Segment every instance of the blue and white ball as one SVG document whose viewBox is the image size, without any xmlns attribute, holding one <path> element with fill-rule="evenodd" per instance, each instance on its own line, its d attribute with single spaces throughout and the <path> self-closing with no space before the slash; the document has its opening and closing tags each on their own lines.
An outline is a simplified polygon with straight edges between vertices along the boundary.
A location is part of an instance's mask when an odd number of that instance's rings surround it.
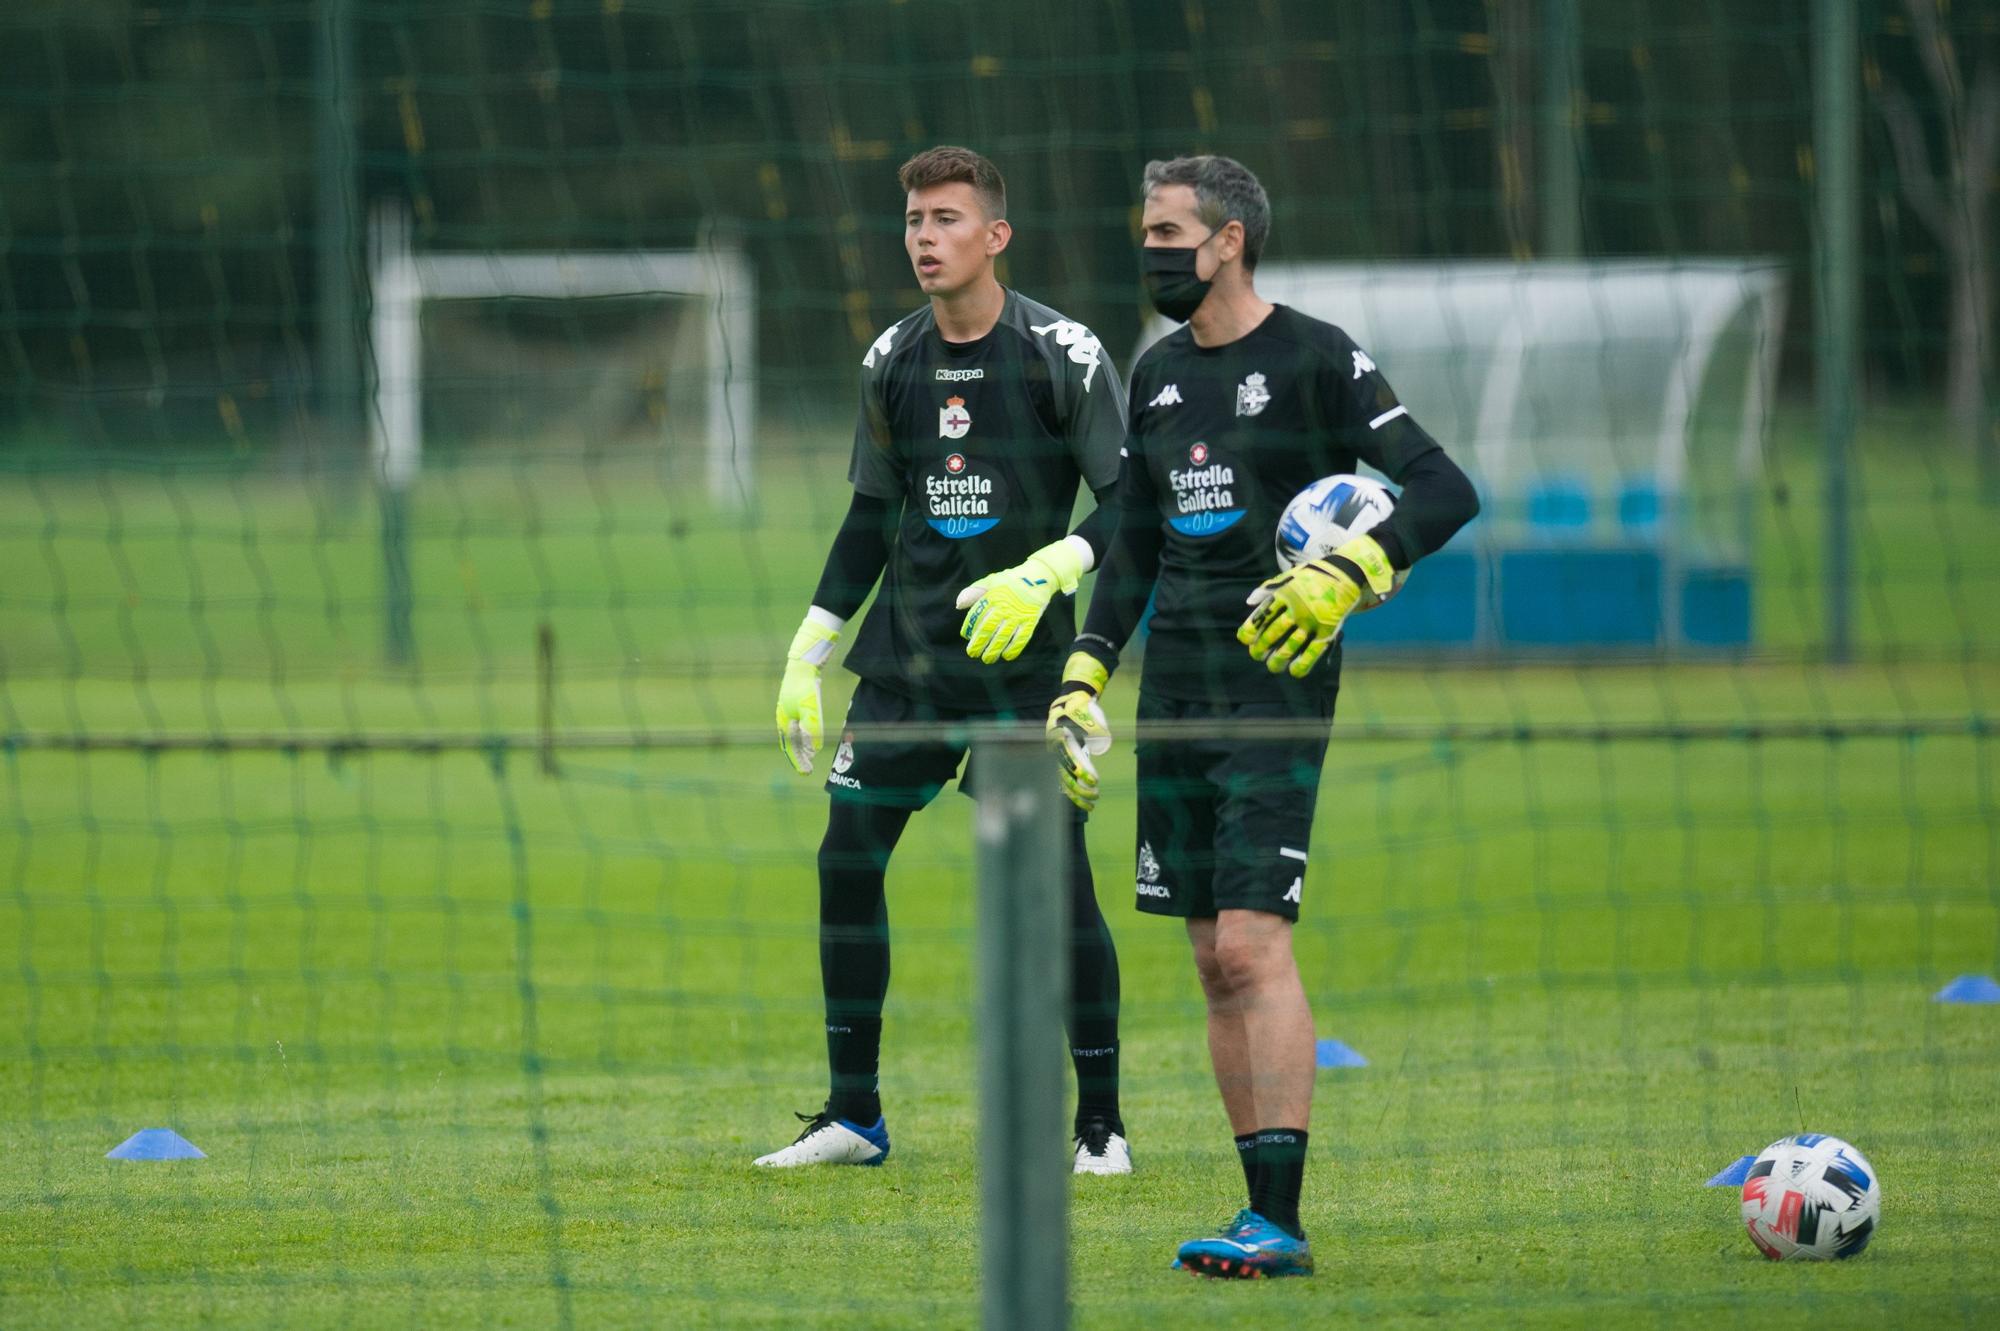
<svg viewBox="0 0 2000 1331">
<path fill-rule="evenodd" d="M 1767 1147 L 1754 1161 L 1742 1187 L 1741 1214 L 1753 1244 L 1770 1260 L 1835 1260 L 1856 1256 L 1870 1243 L 1880 1217 L 1880 1183 L 1874 1167 L 1851 1144 L 1824 1134 L 1808 1133 L 1787 1137 Z"/>
<path fill-rule="evenodd" d="M 1354 474 L 1336 474 L 1315 481 L 1289 500 L 1276 529 L 1276 558 L 1281 570 L 1328 555 L 1354 537 L 1368 532 L 1389 516 L 1395 506 L 1395 494 L 1377 480 Z M 1370 610 L 1388 598 L 1365 591 L 1357 610 Z M 1405 580 L 1406 570 L 1398 570 L 1389 596 L 1393 596 Z"/>
</svg>

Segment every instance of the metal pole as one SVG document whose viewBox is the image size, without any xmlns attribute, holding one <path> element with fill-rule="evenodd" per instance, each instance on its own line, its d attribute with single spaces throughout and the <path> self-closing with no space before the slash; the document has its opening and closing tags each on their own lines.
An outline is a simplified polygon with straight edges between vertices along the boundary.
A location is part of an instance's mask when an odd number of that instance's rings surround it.
<svg viewBox="0 0 2000 1331">
<path fill-rule="evenodd" d="M 1857 406 L 1861 263 L 1857 114 L 1858 26 L 1854 0 L 1815 0 L 1815 172 L 1818 224 L 1814 258 L 1817 331 L 1817 390 L 1822 421 L 1826 522 L 1824 575 L 1826 651 L 1830 660 L 1843 663 L 1852 657 L 1852 577 L 1850 475 Z"/>
<path fill-rule="evenodd" d="M 342 455 L 359 443 L 360 341 L 357 310 L 361 249 L 355 133 L 352 0 L 320 0 L 314 47 L 314 114 L 317 406 L 326 435 Z"/>
<path fill-rule="evenodd" d="M 408 547 L 408 491 L 420 468 L 421 438 L 419 306 L 422 290 L 410 249 L 409 222 L 399 201 L 381 201 L 370 222 L 370 272 L 372 380 L 370 422 L 373 467 L 381 518 L 385 661 L 395 669 L 414 663 L 413 586 Z"/>
<path fill-rule="evenodd" d="M 1581 132 L 1579 30 L 1576 0 L 1542 0 L 1542 76 L 1541 101 L 1542 141 L 1535 156 L 1539 167 L 1541 252 L 1543 258 L 1576 257 L 1582 249 L 1580 167 Z"/>
<path fill-rule="evenodd" d="M 1044 1328 L 1056 1331 L 1067 1325 L 1068 1167 L 1063 1017 L 1070 981 L 1066 898 L 1069 811 L 1038 727 L 1008 726 L 975 736 L 979 873 L 980 1161 L 983 1260 L 982 1323 L 988 1329 Z"/>
</svg>

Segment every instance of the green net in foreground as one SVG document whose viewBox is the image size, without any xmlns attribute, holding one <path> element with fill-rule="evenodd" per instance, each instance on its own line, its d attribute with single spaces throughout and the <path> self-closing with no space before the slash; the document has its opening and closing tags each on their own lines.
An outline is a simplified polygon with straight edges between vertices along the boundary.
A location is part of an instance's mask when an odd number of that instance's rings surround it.
<svg viewBox="0 0 2000 1331">
<path fill-rule="evenodd" d="M 1163 1270 L 1176 1242 L 1222 1218 L 1235 1186 L 1181 931 L 1131 911 L 1135 659 L 1107 700 L 1117 734 L 1089 849 L 1124 971 L 1124 1100 L 1139 1172 L 1078 1183 L 1070 1206 L 1073 1321 L 1085 1326 L 1316 1320 L 1986 1325 L 2000 1301 L 1987 1207 L 2000 1089 L 1994 1006 L 1932 1001 L 1958 976 L 2000 976 L 2000 797 L 1996 797 L 1991 308 L 1955 305 L 1993 193 L 1975 152 L 2000 37 L 1978 7 L 1859 6 L 1858 430 L 1830 464 L 1816 318 L 1823 276 L 1814 5 L 1316 5 L 128 4 L 110 0 L 0 14 L 0 651 L 0 1324 L 964 1326 L 980 1309 L 973 824 L 950 791 L 904 835 L 888 880 L 895 956 L 882 1066 L 897 1148 L 883 1169 L 752 1174 L 825 1092 L 814 865 L 827 799 L 774 753 L 767 722 L 782 654 L 843 509 L 855 366 L 877 333 L 918 302 L 900 246 L 895 164 L 931 142 L 970 142 L 1008 172 L 1016 231 L 1005 279 L 1096 328 L 1122 368 L 1147 329 L 1133 279 L 1131 206 L 1144 162 L 1188 150 L 1227 151 L 1259 170 L 1277 206 L 1270 277 L 1323 293 L 1480 486 L 1486 514 L 1357 632 L 1344 679 L 1297 950 L 1322 1037 L 1367 1059 L 1319 1073 L 1306 1208 L 1322 1275 L 1279 1287 L 1215 1288 Z M 1883 1174 L 1883 1229 L 1861 1260 L 1804 1270 L 1760 1261 L 1712 1173 L 1801 1127 L 1854 1140 Z M 104 1154 L 144 1128 L 172 1128 L 205 1159 L 122 1163 Z M 640 275 L 561 291 L 566 256 L 626 255 Z M 425 284 L 465 257 L 507 277 L 471 292 Z M 1522 598 L 1523 569 L 1557 567 L 1564 595 Z M 1511 408 L 1488 396 L 1510 337 Z M 853 679 L 829 671 L 828 716 L 841 716 Z"/>
</svg>

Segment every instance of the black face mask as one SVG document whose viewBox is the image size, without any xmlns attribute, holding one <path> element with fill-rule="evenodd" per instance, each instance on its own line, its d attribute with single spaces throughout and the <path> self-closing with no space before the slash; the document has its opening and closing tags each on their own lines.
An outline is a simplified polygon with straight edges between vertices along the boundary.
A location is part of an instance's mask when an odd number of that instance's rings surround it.
<svg viewBox="0 0 2000 1331">
<path fill-rule="evenodd" d="M 1212 280 L 1203 280 L 1196 275 L 1198 246 L 1183 248 L 1163 248 L 1149 247 L 1142 249 L 1142 277 L 1150 301 L 1160 314 L 1177 322 L 1186 322 L 1201 305 L 1212 285 Z"/>
</svg>

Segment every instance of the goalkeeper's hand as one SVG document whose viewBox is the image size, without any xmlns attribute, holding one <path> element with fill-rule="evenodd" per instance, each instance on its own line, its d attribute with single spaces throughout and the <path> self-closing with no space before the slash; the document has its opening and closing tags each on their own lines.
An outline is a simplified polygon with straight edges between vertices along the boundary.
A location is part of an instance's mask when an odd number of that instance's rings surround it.
<svg viewBox="0 0 2000 1331">
<path fill-rule="evenodd" d="M 1046 726 L 1047 745 L 1058 757 L 1065 795 L 1079 808 L 1089 813 L 1099 798 L 1099 777 L 1091 757 L 1107 752 L 1113 740 L 1098 699 L 1110 676 L 1107 667 L 1086 652 L 1074 652 L 1065 666 L 1061 691 L 1050 705 Z"/>
<path fill-rule="evenodd" d="M 1287 669 L 1295 679 L 1308 675 L 1340 633 L 1346 619 L 1362 602 L 1364 588 L 1379 598 L 1394 592 L 1394 571 L 1383 549 L 1371 536 L 1355 536 L 1323 559 L 1307 562 L 1264 581 L 1246 600 L 1254 609 L 1237 631 L 1238 641 L 1248 646 L 1251 658 L 1264 662 L 1273 674 Z"/>
<path fill-rule="evenodd" d="M 1068 594 L 1075 591 L 1088 564 L 1088 546 L 1080 539 L 1066 538 L 1035 551 L 1022 564 L 987 576 L 961 590 L 956 600 L 956 608 L 969 609 L 961 625 L 961 637 L 967 640 L 966 654 L 986 664 L 1018 658 L 1027 647 L 1049 602 L 1058 591 Z"/>
<path fill-rule="evenodd" d="M 812 770 L 814 756 L 824 743 L 821 672 L 840 636 L 844 621 L 816 607 L 811 609 L 790 644 L 776 709 L 776 719 L 782 751 L 798 773 L 809 774 Z"/>
</svg>

